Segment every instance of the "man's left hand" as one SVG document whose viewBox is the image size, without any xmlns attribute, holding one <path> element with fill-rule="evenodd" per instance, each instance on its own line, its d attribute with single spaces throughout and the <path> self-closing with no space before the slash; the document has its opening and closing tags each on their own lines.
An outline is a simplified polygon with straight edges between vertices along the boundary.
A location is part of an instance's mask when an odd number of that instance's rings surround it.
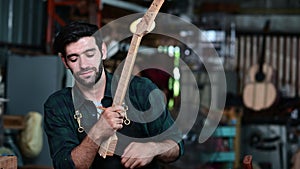
<svg viewBox="0 0 300 169">
<path fill-rule="evenodd" d="M 134 168 L 138 168 L 146 165 L 150 163 L 157 154 L 157 152 L 156 143 L 152 142 L 144 143 L 131 142 L 126 148 L 121 158 L 122 158 L 121 163 L 127 168 L 133 169 Z"/>
</svg>

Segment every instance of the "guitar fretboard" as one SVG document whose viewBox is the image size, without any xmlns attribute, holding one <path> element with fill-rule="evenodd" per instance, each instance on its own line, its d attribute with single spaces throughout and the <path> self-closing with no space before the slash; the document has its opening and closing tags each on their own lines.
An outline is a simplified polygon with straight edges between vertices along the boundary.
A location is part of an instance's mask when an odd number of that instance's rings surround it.
<svg viewBox="0 0 300 169">
<path fill-rule="evenodd" d="M 134 65 L 137 53 L 142 37 L 134 34 L 132 38 L 129 50 L 124 64 L 123 68 L 118 84 L 114 98 L 113 103 L 113 105 L 122 105 L 125 97 L 126 92 L 128 87 L 129 81 Z"/>
<path fill-rule="evenodd" d="M 125 61 L 121 74 L 116 91 L 115 95 L 114 96 L 113 105 L 122 105 L 126 94 L 129 82 L 130 76 L 131 76 L 135 61 L 138 49 L 142 38 L 145 34 L 149 32 L 151 28 L 155 18 L 161 7 L 164 1 L 165 0 L 154 0 L 148 10 L 145 14 L 140 22 L 141 23 L 138 23 L 136 31 L 133 35 L 129 49 Z M 98 153 L 104 158 L 106 158 L 106 156 L 112 156 L 116 147 L 117 141 L 118 139 L 115 133 L 113 136 L 112 136 L 107 140 L 101 144 Z"/>
</svg>

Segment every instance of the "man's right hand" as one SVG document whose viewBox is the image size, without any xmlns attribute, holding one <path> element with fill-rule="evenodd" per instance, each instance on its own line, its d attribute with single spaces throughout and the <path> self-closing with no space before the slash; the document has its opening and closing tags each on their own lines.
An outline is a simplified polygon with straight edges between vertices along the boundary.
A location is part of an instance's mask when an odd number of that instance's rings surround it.
<svg viewBox="0 0 300 169">
<path fill-rule="evenodd" d="M 123 106 L 111 106 L 113 107 L 104 108 L 104 110 L 101 114 L 100 118 L 99 119 L 94 125 L 88 133 L 88 135 L 94 142 L 99 144 L 100 143 L 115 133 L 115 131 L 121 129 L 123 126 L 123 120 L 125 116 L 124 110 L 125 111 Z"/>
</svg>

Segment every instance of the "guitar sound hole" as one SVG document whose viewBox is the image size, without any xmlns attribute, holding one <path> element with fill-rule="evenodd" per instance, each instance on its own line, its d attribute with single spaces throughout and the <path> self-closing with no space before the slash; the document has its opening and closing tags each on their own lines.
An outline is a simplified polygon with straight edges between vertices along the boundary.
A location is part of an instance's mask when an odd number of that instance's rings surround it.
<svg viewBox="0 0 300 169">
<path fill-rule="evenodd" d="M 261 72 L 257 72 L 255 76 L 256 81 L 260 82 L 264 81 L 265 77 L 265 74 Z"/>
</svg>

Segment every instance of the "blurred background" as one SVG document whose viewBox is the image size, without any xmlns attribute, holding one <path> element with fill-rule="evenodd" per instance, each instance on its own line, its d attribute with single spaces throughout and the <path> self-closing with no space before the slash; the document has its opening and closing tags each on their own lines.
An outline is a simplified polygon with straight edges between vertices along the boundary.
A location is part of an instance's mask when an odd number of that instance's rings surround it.
<svg viewBox="0 0 300 169">
<path fill-rule="evenodd" d="M 144 59 L 137 59 L 137 66 L 147 60 L 156 59 L 156 65 L 162 70 L 148 69 L 138 73 L 154 81 L 167 97 L 167 105 L 175 119 L 181 103 L 181 85 L 190 85 L 187 92 L 200 91 L 200 104 L 195 102 L 200 109 L 195 124 L 189 133 L 184 136 L 186 151 L 184 156 L 176 162 L 163 167 L 168 168 L 242 168 L 243 157 L 248 154 L 253 155 L 253 167 L 267 169 L 291 169 L 295 163 L 292 159 L 299 147 L 299 109 L 300 105 L 299 94 L 300 82 L 299 78 L 300 68 L 300 0 L 166 0 L 159 12 L 177 16 L 186 22 L 196 26 L 201 32 L 178 27 L 177 23 L 167 22 L 171 32 L 190 43 L 184 43 L 175 38 L 156 34 L 150 34 L 143 37 L 139 57 Z M 71 74 L 65 70 L 58 56 L 54 55 L 51 46 L 53 39 L 62 26 L 72 21 L 85 21 L 102 27 L 114 20 L 132 14 L 145 12 L 153 1 L 150 0 L 0 0 L 0 102 L 1 128 L 0 137 L 1 155 L 13 154 L 17 156 L 18 168 L 52 168 L 47 141 L 42 129 L 43 104 L 49 95 L 55 91 L 72 84 Z M 130 37 L 118 42 L 118 32 L 128 28 L 124 25 L 112 30 L 105 39 L 110 49 L 109 59 L 105 63 L 108 69 L 113 72 L 126 55 L 130 42 Z M 216 113 L 222 113 L 222 119 L 213 137 L 200 144 L 198 138 L 211 106 Z M 220 97 L 226 97 L 225 105 L 211 105 L 211 100 Z M 226 84 L 220 84 L 219 77 L 223 73 L 221 69 L 225 70 Z M 184 62 L 194 74 L 190 77 L 180 60 Z M 34 148 L 28 150 L 23 146 L 31 142 Z M 198 86 L 190 83 L 189 78 L 195 78 Z M 204 66 L 203 61 L 210 66 L 210 70 Z M 221 85 L 226 85 L 226 90 L 222 90 Z M 165 66 L 165 62 L 175 63 Z M 211 95 L 217 90 L 217 96 Z M 200 55 L 194 49 L 200 50 Z M 170 74 L 161 70 L 174 73 Z"/>
</svg>

